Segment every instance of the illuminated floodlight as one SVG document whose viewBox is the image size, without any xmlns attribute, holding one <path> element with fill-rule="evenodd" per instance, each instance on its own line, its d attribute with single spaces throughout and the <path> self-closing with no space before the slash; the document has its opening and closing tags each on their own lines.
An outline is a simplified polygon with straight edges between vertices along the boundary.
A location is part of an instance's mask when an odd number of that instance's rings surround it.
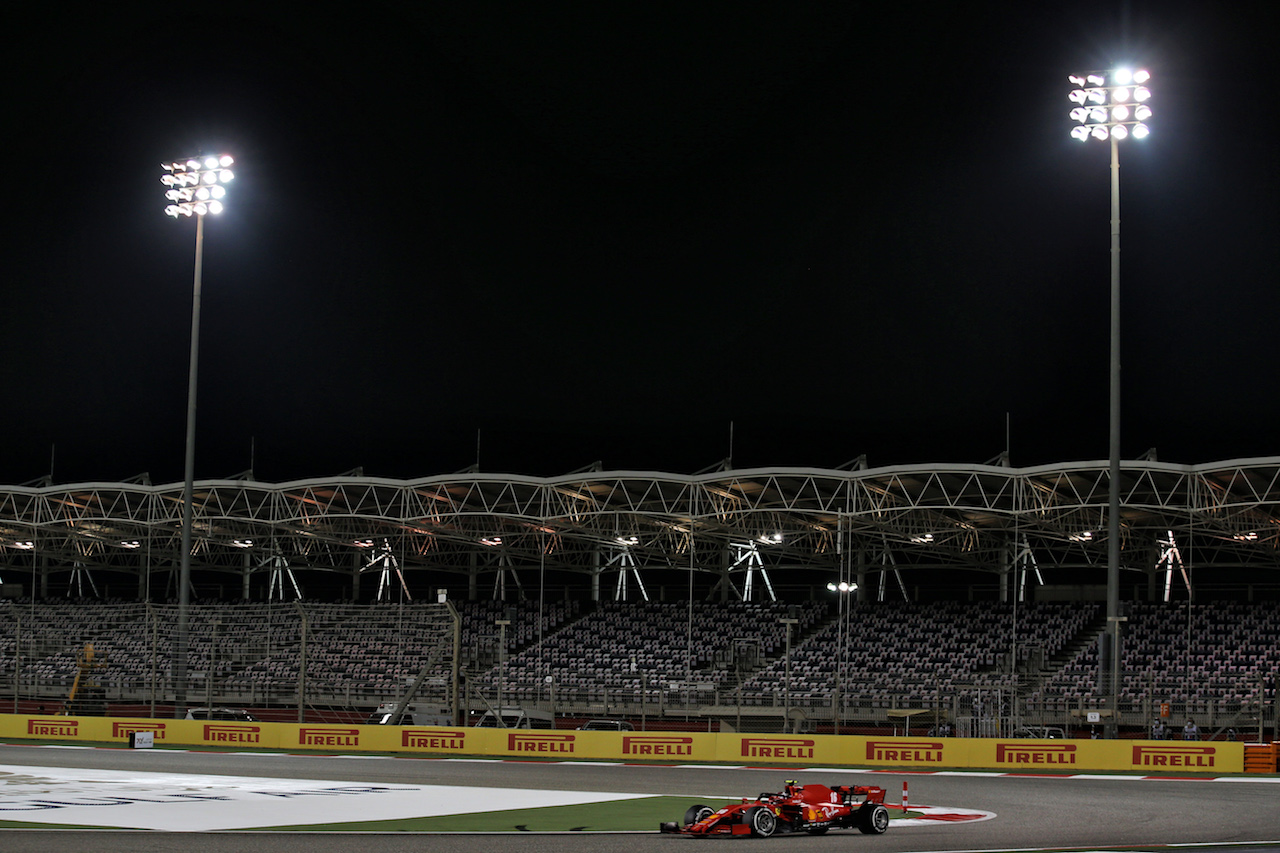
<svg viewBox="0 0 1280 853">
<path fill-rule="evenodd" d="M 162 184 L 170 189 L 166 193 L 166 198 L 175 204 L 168 205 L 165 209 L 166 214 L 176 217 L 183 216 L 203 216 L 209 213 L 218 214 L 225 208 L 223 204 L 209 201 L 225 198 L 225 188 L 221 185 L 233 180 L 234 174 L 229 168 L 234 162 L 232 156 L 226 154 L 172 161 L 160 164 L 165 173 L 160 178 Z"/>
<path fill-rule="evenodd" d="M 1141 123 L 1152 115 L 1145 103 L 1152 93 L 1144 84 L 1150 80 L 1150 72 L 1120 68 L 1111 71 L 1069 75 L 1068 80 L 1075 87 L 1067 93 L 1069 101 L 1076 105 L 1069 112 L 1070 118 L 1079 125 L 1070 130 L 1072 138 L 1079 140 L 1091 139 L 1120 141 L 1130 137 L 1141 139 L 1149 135 L 1150 129 Z"/>
</svg>

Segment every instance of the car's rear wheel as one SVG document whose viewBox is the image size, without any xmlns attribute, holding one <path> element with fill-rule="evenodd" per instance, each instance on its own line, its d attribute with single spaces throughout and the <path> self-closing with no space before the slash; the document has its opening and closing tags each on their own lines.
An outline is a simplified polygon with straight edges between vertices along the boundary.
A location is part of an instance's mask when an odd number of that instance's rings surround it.
<svg viewBox="0 0 1280 853">
<path fill-rule="evenodd" d="M 697 804 L 690 807 L 686 812 L 684 816 L 684 825 L 688 826 L 696 823 L 704 819 L 715 812 L 712 808 L 703 804 Z"/>
<path fill-rule="evenodd" d="M 881 804 L 870 804 L 860 809 L 858 827 L 863 834 L 882 834 L 888 829 L 890 818 L 887 808 Z"/>
<path fill-rule="evenodd" d="M 748 810 L 744 818 L 751 831 L 751 834 L 760 837 L 768 837 L 774 834 L 777 828 L 777 818 L 770 808 L 757 806 Z"/>
</svg>

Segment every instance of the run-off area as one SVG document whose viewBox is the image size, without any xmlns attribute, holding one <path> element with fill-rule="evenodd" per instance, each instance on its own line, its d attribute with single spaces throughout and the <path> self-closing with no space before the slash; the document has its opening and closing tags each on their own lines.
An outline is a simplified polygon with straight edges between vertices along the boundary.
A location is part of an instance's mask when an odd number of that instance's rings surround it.
<svg viewBox="0 0 1280 853">
<path fill-rule="evenodd" d="M 451 786 L 432 786 L 145 772 L 129 772 L 0 765 L 0 821 L 180 831 L 201 831 L 353 821 L 397 820 L 498 810 L 527 809 L 642 799 L 653 795 L 601 792 L 536 790 Z"/>
</svg>

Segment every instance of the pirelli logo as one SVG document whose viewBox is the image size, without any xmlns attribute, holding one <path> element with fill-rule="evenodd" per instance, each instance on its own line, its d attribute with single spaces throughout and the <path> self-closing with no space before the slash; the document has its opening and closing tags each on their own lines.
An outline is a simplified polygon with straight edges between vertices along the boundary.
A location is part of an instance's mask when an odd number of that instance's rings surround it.
<svg viewBox="0 0 1280 853">
<path fill-rule="evenodd" d="M 1038 765 L 1075 765 L 1077 758 L 1077 746 L 1073 744 L 1036 744 L 998 743 L 996 747 L 996 764 Z"/>
<path fill-rule="evenodd" d="M 444 731 L 436 729 L 425 729 L 405 728 L 401 734 L 402 747 L 441 750 L 463 750 L 465 743 L 466 732 L 462 731 Z"/>
<path fill-rule="evenodd" d="M 684 736 L 644 735 L 627 735 L 622 738 L 623 747 L 622 751 L 624 755 L 651 757 L 674 756 L 692 756 L 693 737 Z"/>
<path fill-rule="evenodd" d="M 135 722 L 115 721 L 112 725 L 112 737 L 117 738 L 127 738 L 130 734 L 138 732 L 149 732 L 153 734 L 155 740 L 161 740 L 165 738 L 166 724 L 162 722 Z"/>
<path fill-rule="evenodd" d="M 1210 746 L 1140 746 L 1134 745 L 1132 755 L 1133 765 L 1146 768 L 1173 768 L 1186 769 L 1211 768 L 1215 767 L 1216 747 Z"/>
<path fill-rule="evenodd" d="M 524 753 L 555 753 L 566 754 L 575 752 L 575 736 L 571 734 L 545 734 L 523 733 L 509 733 L 508 738 L 508 751 Z"/>
<path fill-rule="evenodd" d="M 78 737 L 79 720 L 53 719 L 28 719 L 27 734 L 38 736 L 71 737 Z"/>
<path fill-rule="evenodd" d="M 299 731 L 299 745 L 306 746 L 347 747 L 354 747 L 359 746 L 359 729 L 353 728 L 313 727 L 301 727 Z"/>
<path fill-rule="evenodd" d="M 866 760 L 916 764 L 940 763 L 943 759 L 944 743 L 928 741 L 892 740 L 894 741 L 869 740 L 866 745 Z"/>
<path fill-rule="evenodd" d="M 811 739 L 789 738 L 743 738 L 741 742 L 741 753 L 743 757 L 767 759 L 813 759 L 815 742 Z"/>
<path fill-rule="evenodd" d="M 254 725 L 222 723 L 211 723 L 203 725 L 203 737 L 206 742 L 215 743 L 238 744 L 256 744 L 261 742 L 261 727 Z"/>
</svg>

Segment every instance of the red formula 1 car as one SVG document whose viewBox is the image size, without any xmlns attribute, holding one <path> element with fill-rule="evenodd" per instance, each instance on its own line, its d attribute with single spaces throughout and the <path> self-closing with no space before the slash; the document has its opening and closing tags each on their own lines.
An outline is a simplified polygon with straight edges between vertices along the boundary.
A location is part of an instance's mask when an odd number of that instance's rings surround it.
<svg viewBox="0 0 1280 853">
<path fill-rule="evenodd" d="M 744 798 L 741 804 L 733 804 L 716 811 L 705 805 L 693 805 L 686 811 L 683 825 L 672 822 L 660 823 L 660 831 L 695 836 L 748 835 L 763 837 L 790 832 L 803 832 L 818 835 L 832 828 L 856 828 L 867 834 L 882 834 L 888 828 L 890 817 L 884 803 L 885 789 L 873 786 L 829 786 L 788 781 L 781 793 L 763 793 L 754 800 Z"/>
</svg>

